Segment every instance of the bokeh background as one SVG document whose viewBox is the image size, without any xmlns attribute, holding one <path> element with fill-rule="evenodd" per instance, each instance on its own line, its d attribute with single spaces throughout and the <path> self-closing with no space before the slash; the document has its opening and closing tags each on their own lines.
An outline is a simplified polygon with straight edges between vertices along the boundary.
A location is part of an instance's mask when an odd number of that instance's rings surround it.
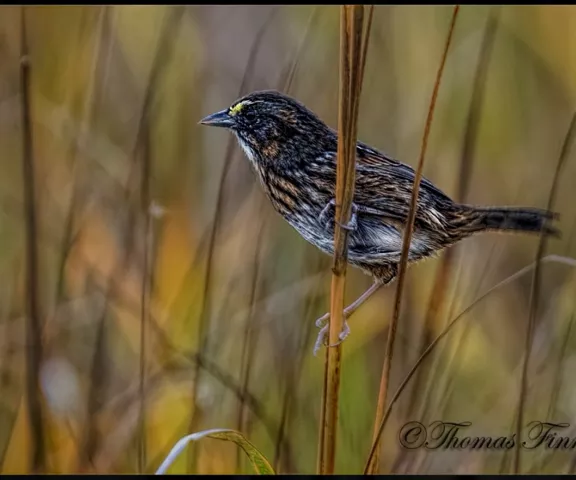
<svg viewBox="0 0 576 480">
<path fill-rule="evenodd" d="M 208 428 L 233 428 L 242 431 L 282 473 L 314 473 L 325 358 L 312 356 L 316 318 L 328 309 L 331 260 L 306 243 L 272 209 L 257 184 L 242 153 L 228 132 L 199 126 L 197 120 L 253 90 L 272 88 L 294 95 L 336 128 L 338 103 L 339 13 L 337 6 L 42 6 L 25 8 L 36 220 L 38 341 L 29 336 L 30 282 L 27 273 L 30 207 L 24 196 L 30 181 L 23 175 L 22 8 L 0 6 L 0 464 L 2 473 L 49 472 L 153 472 L 179 437 Z M 545 207 L 562 145 L 576 104 L 576 6 L 462 6 L 439 95 L 424 174 L 447 193 L 469 203 Z M 517 409 L 531 281 L 529 273 L 483 299 L 436 348 L 401 397 L 383 436 L 381 471 L 404 473 L 493 473 L 510 470 L 512 453 L 499 450 L 405 450 L 398 441 L 398 431 L 407 421 L 473 422 L 461 436 L 509 436 Z M 452 11 L 450 6 L 375 6 L 360 110 L 358 138 L 411 165 L 416 165 L 425 118 Z M 425 347 L 453 317 L 491 287 L 534 261 L 538 236 L 483 235 L 471 238 L 435 259 L 409 269 L 391 378 L 393 392 Z M 536 327 L 528 375 L 525 420 L 570 423 L 562 434 L 576 439 L 576 392 L 572 380 L 576 359 L 576 332 L 572 329 L 576 280 L 570 266 L 549 262 L 542 266 Z M 376 294 L 351 320 L 352 333 L 343 346 L 337 473 L 361 473 L 369 450 L 387 332 L 396 284 Z M 169 472 L 232 473 L 252 470 L 235 445 L 207 438 L 182 454 Z M 555 209 L 561 214 L 562 239 L 549 241 L 547 253 L 576 257 L 574 240 L 576 159 L 571 154 L 561 174 Z M 540 448 L 522 453 L 524 472 L 565 472 L 573 469 L 576 451 Z M 349 268 L 345 296 L 352 302 L 371 282 L 366 275 Z M 31 418 L 30 405 L 41 406 Z"/>
</svg>

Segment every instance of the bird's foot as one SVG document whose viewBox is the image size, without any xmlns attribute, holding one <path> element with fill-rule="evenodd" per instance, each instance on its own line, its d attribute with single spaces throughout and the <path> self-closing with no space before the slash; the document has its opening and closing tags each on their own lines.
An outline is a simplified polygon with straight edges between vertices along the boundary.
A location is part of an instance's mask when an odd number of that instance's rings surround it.
<svg viewBox="0 0 576 480">
<path fill-rule="evenodd" d="M 318 328 L 322 328 L 326 325 L 328 324 L 329 314 L 328 312 L 321 317 L 319 318 L 315 321 L 315 326 Z"/>
<path fill-rule="evenodd" d="M 347 224 L 343 224 L 339 222 L 334 219 L 335 215 L 335 199 L 331 199 L 321 212 L 319 217 L 319 221 L 326 231 L 330 229 L 330 222 L 333 221 L 339 225 L 344 229 L 348 231 L 352 231 L 356 230 L 357 226 L 357 213 L 358 209 L 356 205 L 352 202 L 351 211 L 351 218 Z"/>
<path fill-rule="evenodd" d="M 348 336 L 350 333 L 350 328 L 346 320 L 344 320 L 343 328 L 339 335 L 339 340 L 335 344 L 329 345 L 329 323 L 325 323 L 320 330 L 317 337 L 314 348 L 313 354 L 315 357 L 322 346 L 334 347 L 341 344 Z M 316 324 L 318 327 L 321 320 L 325 322 L 327 321 L 323 319 L 328 315 L 326 315 L 317 320 Z"/>
<path fill-rule="evenodd" d="M 351 304 L 346 307 L 343 312 L 344 320 L 343 328 L 339 336 L 339 341 L 335 344 L 329 346 L 335 346 L 341 343 L 350 333 L 350 329 L 347 321 L 353 313 L 377 291 L 384 284 L 380 281 L 377 281 L 357 299 Z M 315 323 L 317 327 L 321 329 L 319 333 L 315 344 L 314 351 L 315 356 L 321 347 L 328 344 L 329 322 L 330 315 L 329 312 L 317 319 Z M 394 278 L 395 270 L 395 266 L 390 266 L 391 270 L 388 273 L 388 282 Z"/>
</svg>

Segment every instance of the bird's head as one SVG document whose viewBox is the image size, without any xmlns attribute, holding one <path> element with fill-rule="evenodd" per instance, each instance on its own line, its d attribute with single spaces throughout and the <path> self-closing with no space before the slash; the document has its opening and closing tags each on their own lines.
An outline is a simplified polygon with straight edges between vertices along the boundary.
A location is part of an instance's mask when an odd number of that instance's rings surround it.
<svg viewBox="0 0 576 480">
<path fill-rule="evenodd" d="M 251 161 L 259 164 L 269 162 L 299 162 L 306 158 L 313 158 L 315 154 L 320 154 L 335 144 L 334 132 L 321 121 L 317 116 L 298 101 L 276 91 L 258 91 L 247 95 L 234 102 L 230 107 L 210 115 L 201 120 L 200 124 L 227 128 L 235 133 L 240 144 Z"/>
</svg>

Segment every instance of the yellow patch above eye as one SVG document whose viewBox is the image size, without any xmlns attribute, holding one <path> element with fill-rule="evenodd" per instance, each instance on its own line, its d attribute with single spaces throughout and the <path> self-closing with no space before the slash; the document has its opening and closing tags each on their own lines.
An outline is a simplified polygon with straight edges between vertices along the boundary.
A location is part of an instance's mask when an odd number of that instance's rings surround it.
<svg viewBox="0 0 576 480">
<path fill-rule="evenodd" d="M 229 114 L 230 116 L 234 116 L 238 114 L 245 106 L 250 104 L 252 102 L 246 101 L 242 102 L 240 102 L 233 106 L 229 108 Z"/>
</svg>

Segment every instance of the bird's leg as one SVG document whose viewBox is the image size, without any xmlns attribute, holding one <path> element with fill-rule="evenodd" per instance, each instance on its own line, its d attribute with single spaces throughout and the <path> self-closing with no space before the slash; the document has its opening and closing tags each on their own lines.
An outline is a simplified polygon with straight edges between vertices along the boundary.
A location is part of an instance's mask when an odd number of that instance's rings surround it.
<svg viewBox="0 0 576 480">
<path fill-rule="evenodd" d="M 353 202 L 351 208 L 351 217 L 347 225 L 342 224 L 334 219 L 335 213 L 335 207 L 336 203 L 333 197 L 326 205 L 321 212 L 319 217 L 319 221 L 321 225 L 323 225 L 324 229 L 329 230 L 330 225 L 330 221 L 332 220 L 339 225 L 344 229 L 348 231 L 352 231 L 356 230 L 357 226 L 357 216 L 358 208 Z"/>
<path fill-rule="evenodd" d="M 345 308 L 344 313 L 345 318 L 349 318 L 350 316 L 384 284 L 380 282 L 374 282 L 360 297 L 351 304 Z M 329 312 L 328 312 L 316 320 L 315 324 L 318 328 L 322 328 L 328 322 L 329 316 Z"/>
<path fill-rule="evenodd" d="M 384 283 L 376 281 L 356 300 L 344 309 L 344 324 L 343 329 L 339 336 L 340 341 L 333 345 L 329 346 L 335 346 L 341 343 L 350 333 L 350 329 L 347 320 L 353 313 L 377 291 Z M 322 345 L 328 345 L 327 340 L 329 329 L 329 325 L 328 320 L 330 316 L 329 312 L 316 320 L 315 324 L 320 330 L 314 348 L 314 354 L 315 356 Z"/>
</svg>

